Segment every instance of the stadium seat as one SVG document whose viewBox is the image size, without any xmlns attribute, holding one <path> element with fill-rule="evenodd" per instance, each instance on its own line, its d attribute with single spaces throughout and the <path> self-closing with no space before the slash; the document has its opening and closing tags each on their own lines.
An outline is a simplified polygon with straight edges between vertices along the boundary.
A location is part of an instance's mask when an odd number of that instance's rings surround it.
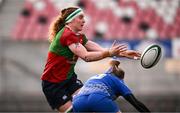
<svg viewBox="0 0 180 113">
<path fill-rule="evenodd" d="M 80 0 L 76 0 L 73 5 L 77 5 L 82 6 L 85 13 L 89 19 L 85 26 L 84 31 L 90 40 L 91 39 L 95 38 L 98 32 L 106 29 L 107 32 L 104 32 L 101 38 L 108 39 L 143 39 L 148 38 L 155 36 L 161 39 L 172 38 L 180 37 L 179 30 L 180 32 L 180 7 L 178 7 L 178 0 L 171 1 L 163 0 L 165 1 L 150 0 L 152 1 L 137 0 L 131 1 L 133 0 L 115 0 L 117 1 L 109 0 L 96 2 L 96 0 L 85 0 L 87 1 Z M 58 1 L 53 2 L 50 0 L 36 0 L 36 2 L 32 3 L 26 0 L 24 7 L 26 9 L 23 13 L 27 17 L 20 15 L 17 22 L 14 30 L 13 31 L 13 39 L 22 39 L 35 40 L 42 39 L 46 40 L 48 36 L 47 32 L 50 24 L 55 16 L 58 14 L 58 10 L 62 8 L 63 4 L 68 6 L 68 4 L 64 2 L 58 3 Z M 104 28 L 97 30 L 96 27 L 99 22 L 103 22 L 107 23 L 107 28 Z M 42 9 L 43 8 L 43 4 L 45 4 L 46 8 Z M 28 16 L 26 15 L 31 14 Z"/>
<path fill-rule="evenodd" d="M 18 19 L 17 20 L 16 24 L 12 32 L 12 35 L 13 39 L 22 39 L 23 36 L 27 28 L 27 26 L 29 26 L 30 21 L 33 17 L 32 15 L 34 11 L 32 3 L 31 3 L 28 1 L 26 1 L 24 5 L 24 7 L 21 12 Z"/>
<path fill-rule="evenodd" d="M 3 4 L 4 0 L 0 0 L 0 9 Z"/>
</svg>

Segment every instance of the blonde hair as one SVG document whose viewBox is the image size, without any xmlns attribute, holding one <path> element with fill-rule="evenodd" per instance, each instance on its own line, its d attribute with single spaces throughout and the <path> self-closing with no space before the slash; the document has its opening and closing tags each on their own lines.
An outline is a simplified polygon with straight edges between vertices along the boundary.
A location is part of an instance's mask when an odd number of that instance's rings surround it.
<svg viewBox="0 0 180 113">
<path fill-rule="evenodd" d="M 73 12 L 77 9 L 79 8 L 73 7 L 68 7 L 70 8 L 66 8 L 62 10 L 61 11 L 60 13 L 56 18 L 51 24 L 49 30 L 49 41 L 52 42 L 57 33 L 65 26 L 65 19 Z"/>
<path fill-rule="evenodd" d="M 125 73 L 123 69 L 119 67 L 120 63 L 120 62 L 116 60 L 112 60 L 111 62 L 110 60 L 110 64 L 112 68 L 112 73 L 116 76 L 121 79 L 125 79 L 124 78 Z"/>
</svg>

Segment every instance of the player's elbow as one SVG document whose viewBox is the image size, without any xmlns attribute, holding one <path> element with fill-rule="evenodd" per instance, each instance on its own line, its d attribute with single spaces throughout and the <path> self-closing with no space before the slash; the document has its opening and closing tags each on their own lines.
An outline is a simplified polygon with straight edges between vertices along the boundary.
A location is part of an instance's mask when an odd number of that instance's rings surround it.
<svg viewBox="0 0 180 113">
<path fill-rule="evenodd" d="M 84 61 L 87 62 L 92 62 L 93 61 L 90 57 L 89 58 L 86 54 L 83 58 Z"/>
<path fill-rule="evenodd" d="M 87 53 L 81 56 L 81 57 L 85 62 L 89 62 L 96 61 L 103 59 L 103 56 L 100 54 L 94 53 L 88 52 L 90 53 Z"/>
<path fill-rule="evenodd" d="M 82 56 L 80 57 L 86 62 L 91 62 L 95 60 L 91 57 L 91 55 L 87 53 Z"/>
</svg>

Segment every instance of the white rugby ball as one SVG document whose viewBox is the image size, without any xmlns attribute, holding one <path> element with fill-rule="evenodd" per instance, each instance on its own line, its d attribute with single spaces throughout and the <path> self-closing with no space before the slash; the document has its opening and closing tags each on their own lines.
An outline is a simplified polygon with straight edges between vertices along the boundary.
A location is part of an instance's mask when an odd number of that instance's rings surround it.
<svg viewBox="0 0 180 113">
<path fill-rule="evenodd" d="M 161 57 L 161 52 L 162 54 L 161 47 L 158 45 L 154 44 L 149 46 L 143 51 L 143 53 L 141 55 L 141 59 L 140 57 L 142 67 L 146 68 L 147 69 L 152 67 L 156 65 L 160 59 Z"/>
</svg>

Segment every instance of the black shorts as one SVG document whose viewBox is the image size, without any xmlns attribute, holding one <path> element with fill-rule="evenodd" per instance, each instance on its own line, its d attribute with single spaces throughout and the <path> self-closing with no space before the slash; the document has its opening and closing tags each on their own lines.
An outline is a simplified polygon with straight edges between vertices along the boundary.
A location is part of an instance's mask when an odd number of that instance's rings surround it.
<svg viewBox="0 0 180 113">
<path fill-rule="evenodd" d="M 48 102 L 52 109 L 57 109 L 61 106 L 63 105 L 70 100 L 72 100 L 72 94 L 84 85 L 83 84 L 80 80 L 78 80 L 76 76 L 73 76 L 73 77 L 64 81 L 58 83 L 54 83 L 46 81 L 42 81 L 42 89 L 45 95 Z"/>
</svg>

